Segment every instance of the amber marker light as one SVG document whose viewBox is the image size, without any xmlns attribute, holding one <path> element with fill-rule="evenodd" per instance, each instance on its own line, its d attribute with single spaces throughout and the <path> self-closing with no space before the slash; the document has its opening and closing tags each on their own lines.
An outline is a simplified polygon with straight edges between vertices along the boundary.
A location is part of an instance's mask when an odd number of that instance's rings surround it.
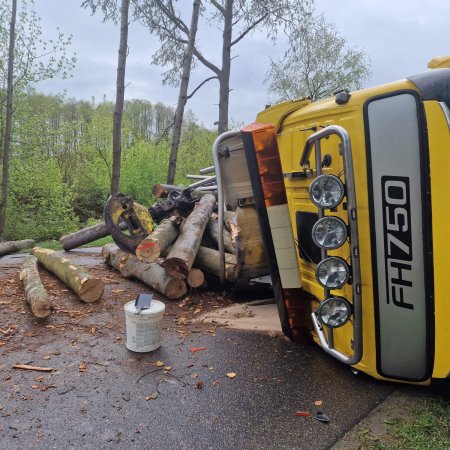
<svg viewBox="0 0 450 450">
<path fill-rule="evenodd" d="M 272 283 L 283 330 L 288 336 L 300 341 L 305 341 L 310 339 L 309 303 L 304 298 L 288 206 L 288 202 L 284 182 L 284 176 L 281 163 L 275 129 L 274 125 L 253 123 L 241 130 L 257 211 L 271 270 Z"/>
</svg>

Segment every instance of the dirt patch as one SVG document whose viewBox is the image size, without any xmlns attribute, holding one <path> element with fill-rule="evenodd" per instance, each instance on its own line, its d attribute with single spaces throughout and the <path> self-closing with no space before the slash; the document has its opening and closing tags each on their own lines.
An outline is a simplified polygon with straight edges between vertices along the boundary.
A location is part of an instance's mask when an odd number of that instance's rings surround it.
<svg viewBox="0 0 450 450">
<path fill-rule="evenodd" d="M 93 275 L 102 279 L 106 286 L 104 294 L 98 302 L 85 304 L 57 278 L 44 268 L 39 269 L 42 281 L 49 294 L 53 307 L 53 313 L 44 320 L 36 319 L 32 314 L 26 301 L 22 284 L 19 279 L 19 270 L 24 255 L 15 255 L 6 259 L 0 259 L 0 313 L 1 317 L 0 328 L 0 350 L 3 354 L 20 350 L 26 341 L 29 348 L 42 346 L 57 339 L 64 345 L 72 345 L 76 336 L 112 336 L 119 343 L 123 343 L 125 322 L 123 310 L 124 304 L 136 298 L 139 293 L 152 292 L 155 298 L 164 302 L 166 309 L 163 325 L 164 330 L 176 330 L 181 336 L 188 336 L 194 333 L 208 333 L 213 334 L 220 324 L 204 323 L 195 320 L 200 314 L 231 305 L 232 299 L 228 293 L 205 290 L 190 290 L 183 299 L 172 302 L 138 281 L 124 279 L 117 271 L 104 264 L 99 254 L 90 254 L 89 264 L 84 264 Z M 70 252 L 65 255 L 78 264 L 86 263 L 86 255 L 82 252 Z"/>
<path fill-rule="evenodd" d="M 200 323 L 208 323 L 220 325 L 233 329 L 260 331 L 265 331 L 282 334 L 279 316 L 275 303 L 271 304 L 258 304 L 254 305 L 250 304 L 237 304 L 224 308 L 211 311 L 204 314 L 199 318 Z"/>
</svg>

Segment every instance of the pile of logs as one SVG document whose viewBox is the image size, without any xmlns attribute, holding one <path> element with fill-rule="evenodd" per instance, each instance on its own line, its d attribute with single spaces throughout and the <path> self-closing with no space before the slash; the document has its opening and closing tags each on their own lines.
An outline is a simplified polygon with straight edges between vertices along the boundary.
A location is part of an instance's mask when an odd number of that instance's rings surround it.
<svg viewBox="0 0 450 450">
<path fill-rule="evenodd" d="M 218 237 L 218 222 L 217 215 L 213 212 L 216 206 L 216 197 L 208 192 L 202 196 L 192 211 L 186 218 L 175 216 L 162 220 L 149 236 L 142 241 L 136 249 L 136 256 L 120 250 L 115 244 L 109 244 L 103 247 L 103 257 L 108 264 L 121 272 L 122 276 L 136 278 L 158 291 L 170 299 L 177 299 L 186 294 L 188 287 L 198 288 L 205 285 L 205 273 L 219 277 L 220 266 L 218 250 L 210 247 L 217 243 Z M 230 281 L 236 281 L 238 274 L 238 266 L 236 258 L 236 250 L 229 231 L 225 229 L 224 242 L 226 253 L 226 279 Z M 209 247 L 204 246 L 209 243 Z"/>
</svg>

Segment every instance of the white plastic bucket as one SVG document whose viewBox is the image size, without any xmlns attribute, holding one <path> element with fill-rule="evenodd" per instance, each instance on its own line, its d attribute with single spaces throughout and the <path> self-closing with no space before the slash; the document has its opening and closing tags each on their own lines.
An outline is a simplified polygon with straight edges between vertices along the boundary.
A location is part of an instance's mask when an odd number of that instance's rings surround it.
<svg viewBox="0 0 450 450">
<path fill-rule="evenodd" d="M 136 352 L 149 352 L 155 350 L 161 346 L 161 330 L 163 317 L 165 309 L 165 304 L 157 300 L 152 300 L 149 309 L 141 310 L 139 314 L 136 314 L 135 301 L 131 301 L 125 304 L 124 307 L 126 322 L 126 347 L 130 350 Z"/>
</svg>

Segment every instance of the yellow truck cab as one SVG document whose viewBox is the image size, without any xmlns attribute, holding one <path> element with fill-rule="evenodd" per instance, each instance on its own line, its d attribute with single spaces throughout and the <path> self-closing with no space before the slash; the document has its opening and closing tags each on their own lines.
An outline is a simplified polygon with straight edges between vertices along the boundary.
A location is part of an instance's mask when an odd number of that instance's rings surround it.
<svg viewBox="0 0 450 450">
<path fill-rule="evenodd" d="M 300 99 L 269 107 L 257 115 L 256 122 L 239 131 L 261 232 L 271 268 L 272 283 L 284 332 L 292 337 L 310 336 L 327 353 L 355 369 L 379 379 L 427 384 L 434 378 L 447 378 L 450 372 L 450 301 L 447 293 L 450 209 L 447 203 L 450 156 L 450 58 L 435 60 L 435 68 L 403 80 L 351 93 L 343 91 L 328 99 L 316 102 Z M 225 152 L 217 150 L 215 157 L 219 196 L 226 187 L 220 186 L 220 171 L 226 171 L 220 161 Z M 218 138 L 217 148 L 223 149 L 228 139 L 237 135 L 232 133 Z"/>
</svg>

